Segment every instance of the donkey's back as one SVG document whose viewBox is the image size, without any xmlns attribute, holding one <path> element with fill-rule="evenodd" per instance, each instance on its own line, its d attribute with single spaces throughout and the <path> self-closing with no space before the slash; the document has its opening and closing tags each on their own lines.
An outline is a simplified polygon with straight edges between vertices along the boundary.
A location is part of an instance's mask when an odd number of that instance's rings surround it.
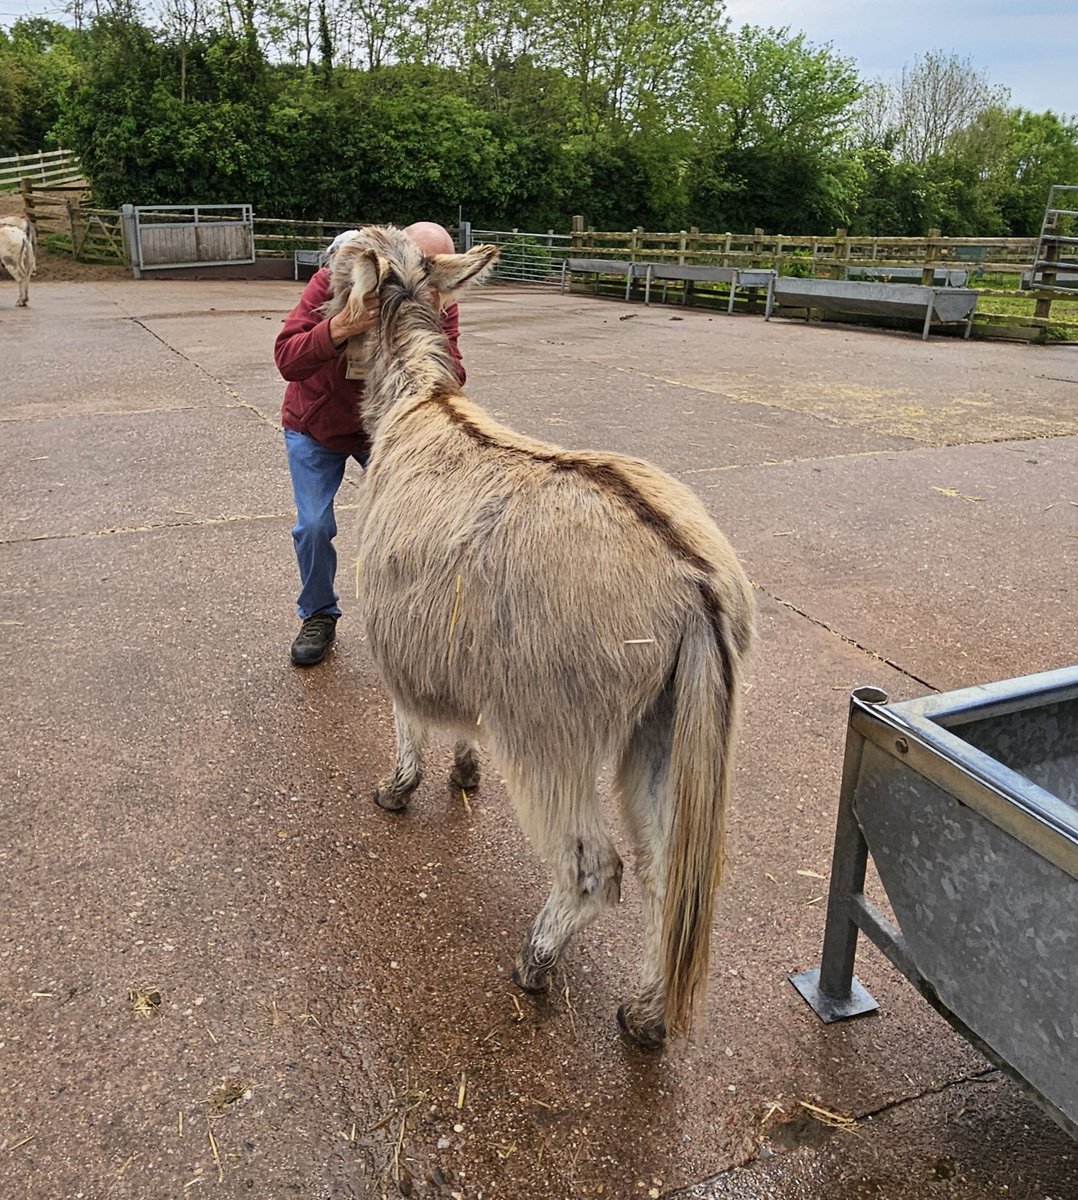
<svg viewBox="0 0 1078 1200">
<path fill-rule="evenodd" d="M 391 687 L 432 721 L 451 722 L 470 732 L 480 717 L 487 742 L 504 733 L 533 742 L 536 729 L 549 723 L 560 732 L 559 751 L 601 762 L 620 748 L 666 681 L 687 625 L 710 603 L 720 629 L 741 655 L 749 643 L 752 607 L 747 585 L 733 552 L 691 491 L 646 462 L 612 454 L 571 452 L 517 435 L 461 395 L 433 399 L 401 415 L 386 436 L 376 440 L 366 479 L 366 514 L 359 543 L 364 584 L 362 604 L 371 646 Z"/>
<path fill-rule="evenodd" d="M 366 231 L 344 274 L 354 300 L 379 292 L 382 330 L 369 344 L 366 412 L 373 439 L 360 544 L 362 602 L 371 652 L 394 698 L 398 741 L 397 769 L 376 795 L 383 808 L 400 809 L 419 782 L 425 730 L 430 723 L 451 727 L 459 737 L 453 779 L 466 787 L 478 778 L 472 742 L 483 739 L 501 771 L 521 823 L 551 868 L 552 890 L 518 957 L 514 978 L 527 990 L 543 990 L 569 938 L 620 896 L 621 861 L 605 828 L 596 788 L 597 772 L 611 757 L 617 765 L 617 790 L 635 845 L 645 911 L 645 959 L 640 985 L 618 1016 L 638 1042 L 652 1046 L 686 1028 L 706 975 L 714 887 L 720 873 L 739 688 L 752 633 L 751 588 L 730 547 L 691 492 L 648 463 L 612 454 L 571 452 L 515 434 L 465 398 L 439 360 L 438 309 L 445 296 L 490 266 L 492 247 L 428 259 L 413 255 L 394 230 Z M 338 284 L 338 304 L 348 303 L 348 288 Z"/>
</svg>

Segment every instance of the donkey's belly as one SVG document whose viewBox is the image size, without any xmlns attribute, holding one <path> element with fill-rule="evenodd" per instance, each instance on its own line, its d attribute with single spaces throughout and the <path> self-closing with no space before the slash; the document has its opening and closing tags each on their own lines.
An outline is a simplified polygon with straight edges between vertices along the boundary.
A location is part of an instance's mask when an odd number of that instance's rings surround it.
<svg viewBox="0 0 1078 1200">
<path fill-rule="evenodd" d="M 474 726 L 480 712 L 480 698 L 476 692 L 474 671 L 464 669 L 459 654 L 459 645 L 453 638 L 452 614 L 425 612 L 413 589 L 394 588 L 391 594 L 379 588 L 372 580 L 364 597 L 366 632 L 371 655 L 383 679 L 399 703 L 417 715 L 442 724 Z"/>
</svg>

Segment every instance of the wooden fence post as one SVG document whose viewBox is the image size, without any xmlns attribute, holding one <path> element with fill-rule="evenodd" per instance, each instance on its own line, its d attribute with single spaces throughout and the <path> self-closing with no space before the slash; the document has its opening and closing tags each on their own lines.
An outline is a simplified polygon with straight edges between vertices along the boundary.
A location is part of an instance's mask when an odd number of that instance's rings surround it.
<svg viewBox="0 0 1078 1200">
<path fill-rule="evenodd" d="M 582 215 L 573 215 L 571 222 L 571 243 L 572 249 L 575 253 L 580 250 L 582 246 L 582 237 L 584 225 L 584 220 Z"/>
<path fill-rule="evenodd" d="M 941 231 L 937 228 L 928 230 L 928 238 L 926 246 L 925 258 L 921 276 L 921 286 L 932 286 L 935 274 L 935 264 L 938 254 L 938 248 L 934 241 L 941 236 Z"/>
<path fill-rule="evenodd" d="M 678 254 L 678 265 L 684 265 L 685 261 L 685 255 L 687 243 L 687 235 L 685 230 L 679 231 Z"/>
<path fill-rule="evenodd" d="M 33 196 L 33 185 L 31 180 L 27 177 L 20 178 L 20 190 L 26 215 L 30 218 L 32 224 L 36 227 L 36 215 Z"/>
<path fill-rule="evenodd" d="M 849 258 L 849 244 L 847 238 L 847 232 L 845 228 L 838 228 L 835 233 L 833 262 L 831 268 L 831 278 L 838 280 L 844 279 Z"/>
<path fill-rule="evenodd" d="M 77 260 L 79 256 L 85 236 L 85 231 L 83 230 L 81 239 L 79 235 L 82 227 L 81 214 L 78 200 L 69 199 L 65 202 L 71 233 L 72 256 Z"/>
<path fill-rule="evenodd" d="M 1049 319 L 1053 296 L 1051 294 L 1042 292 L 1037 295 L 1034 315 L 1036 319 Z M 1057 262 L 1060 257 L 1060 246 L 1058 242 L 1054 242 L 1046 247 L 1044 263 L 1046 264 Z M 1041 286 L 1050 287 L 1055 283 L 1057 274 L 1053 271 L 1041 271 Z M 1034 274 L 1040 264 L 1034 263 Z"/>
</svg>

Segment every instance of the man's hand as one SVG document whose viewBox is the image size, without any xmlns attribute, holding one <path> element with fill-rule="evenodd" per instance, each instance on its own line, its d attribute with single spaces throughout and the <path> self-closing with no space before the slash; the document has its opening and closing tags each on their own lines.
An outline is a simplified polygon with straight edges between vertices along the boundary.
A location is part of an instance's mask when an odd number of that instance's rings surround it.
<svg viewBox="0 0 1078 1200">
<path fill-rule="evenodd" d="M 341 348 L 350 338 L 367 332 L 377 323 L 379 312 L 379 302 L 377 296 L 372 296 L 367 299 L 364 308 L 351 313 L 347 308 L 336 314 L 330 319 L 329 330 L 332 341 L 336 347 Z"/>
</svg>

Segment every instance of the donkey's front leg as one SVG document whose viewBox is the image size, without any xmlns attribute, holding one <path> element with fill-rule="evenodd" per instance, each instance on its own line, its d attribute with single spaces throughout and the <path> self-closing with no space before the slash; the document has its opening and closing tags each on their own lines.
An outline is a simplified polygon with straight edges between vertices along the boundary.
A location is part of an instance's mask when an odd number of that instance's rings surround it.
<svg viewBox="0 0 1078 1200">
<path fill-rule="evenodd" d="M 423 773 L 423 755 L 426 739 L 426 730 L 423 724 L 415 718 L 407 714 L 395 702 L 394 707 L 394 717 L 396 736 L 396 760 L 393 774 L 378 785 L 373 797 L 376 804 L 388 811 L 401 811 L 405 809 L 411 795 L 421 782 Z"/>
</svg>

